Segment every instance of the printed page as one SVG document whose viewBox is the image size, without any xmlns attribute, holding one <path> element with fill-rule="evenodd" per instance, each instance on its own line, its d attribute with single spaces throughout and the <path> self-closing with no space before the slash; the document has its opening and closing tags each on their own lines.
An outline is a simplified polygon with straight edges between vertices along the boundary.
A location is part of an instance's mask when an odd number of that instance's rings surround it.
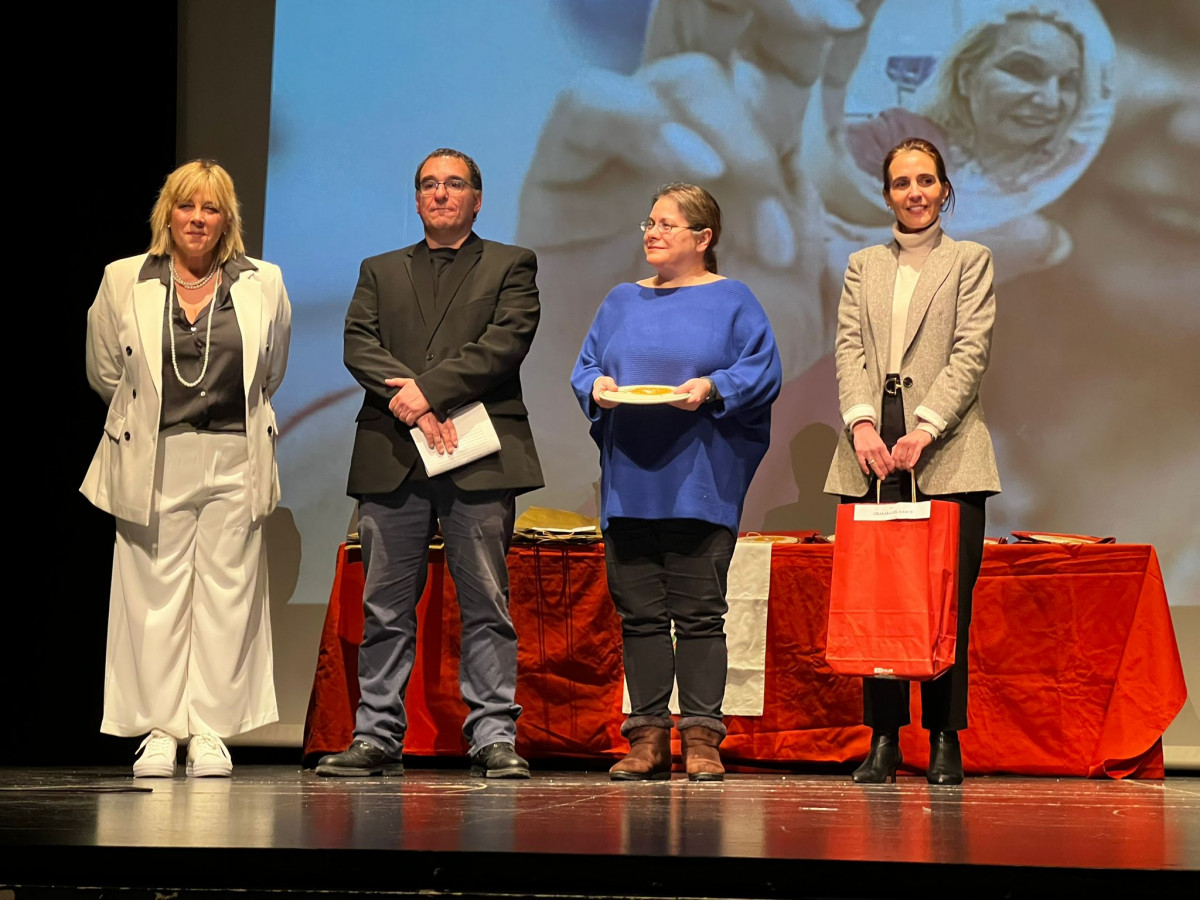
<svg viewBox="0 0 1200 900">
<path fill-rule="evenodd" d="M 433 476 L 458 467 L 499 451 L 500 443 L 489 416 L 481 402 L 476 401 L 453 412 L 449 418 L 454 423 L 459 441 L 457 449 L 452 453 L 439 454 L 436 448 L 430 449 L 426 439 L 419 427 L 413 427 L 410 431 L 429 475 Z"/>
</svg>

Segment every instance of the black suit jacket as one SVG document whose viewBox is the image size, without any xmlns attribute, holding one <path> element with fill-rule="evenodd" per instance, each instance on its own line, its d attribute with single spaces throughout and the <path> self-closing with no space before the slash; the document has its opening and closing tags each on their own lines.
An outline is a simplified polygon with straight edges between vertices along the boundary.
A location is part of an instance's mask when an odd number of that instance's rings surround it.
<svg viewBox="0 0 1200 900">
<path fill-rule="evenodd" d="M 395 490 L 420 460 L 408 426 L 393 416 L 387 405 L 398 389 L 384 385 L 385 378 L 413 377 L 440 420 L 455 409 L 476 400 L 482 401 L 493 421 L 502 446 L 499 452 L 441 475 L 467 491 L 511 489 L 521 493 L 544 485 L 523 398 L 518 370 L 532 343 L 540 315 L 535 256 L 531 250 L 480 239 L 472 232 L 442 276 L 435 297 L 425 241 L 364 260 L 344 326 L 344 364 L 366 390 L 357 425 L 347 491 L 352 497 Z"/>
</svg>

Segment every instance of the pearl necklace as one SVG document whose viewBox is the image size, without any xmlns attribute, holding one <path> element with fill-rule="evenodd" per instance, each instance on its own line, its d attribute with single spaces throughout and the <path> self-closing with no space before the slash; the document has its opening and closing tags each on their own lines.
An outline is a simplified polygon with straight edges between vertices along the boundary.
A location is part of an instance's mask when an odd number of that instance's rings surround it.
<svg viewBox="0 0 1200 900">
<path fill-rule="evenodd" d="M 171 276 L 173 281 L 183 288 L 191 290 L 197 289 L 204 286 L 208 281 L 212 279 L 218 269 L 218 261 L 215 256 L 208 272 L 204 277 L 196 281 L 189 282 L 182 279 L 177 272 L 174 257 L 170 255 L 169 260 L 169 267 Z"/>
<path fill-rule="evenodd" d="M 210 305 L 206 331 L 204 354 L 202 366 L 199 376 L 193 381 L 188 381 L 184 379 L 180 372 L 177 361 L 174 327 L 174 308 L 177 297 L 173 279 L 170 289 L 168 326 L 170 345 L 171 360 L 175 376 L 181 385 L 188 388 L 195 388 L 202 382 L 208 368 L 210 356 L 212 323 L 215 316 L 216 295 L 220 285 L 220 277 L 217 280 Z M 214 268 L 204 280 L 211 278 L 216 269 Z M 172 276 L 174 274 L 172 262 Z"/>
</svg>

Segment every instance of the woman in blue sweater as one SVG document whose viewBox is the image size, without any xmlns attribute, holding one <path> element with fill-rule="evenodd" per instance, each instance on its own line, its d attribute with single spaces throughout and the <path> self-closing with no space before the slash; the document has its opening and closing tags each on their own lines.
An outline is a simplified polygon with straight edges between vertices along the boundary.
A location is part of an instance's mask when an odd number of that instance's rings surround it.
<svg viewBox="0 0 1200 900">
<path fill-rule="evenodd" d="M 718 275 L 715 251 L 721 232 L 721 210 L 707 190 L 675 182 L 661 188 L 642 227 L 646 259 L 657 273 L 639 282 L 618 285 L 605 298 L 586 337 L 571 379 L 600 451 L 602 519 L 609 589 L 622 621 L 625 671 L 632 711 L 621 729 L 632 750 L 609 771 L 614 780 L 667 779 L 671 771 L 669 697 L 678 680 L 681 746 L 687 775 L 693 780 L 722 780 L 724 772 L 717 749 L 726 732 L 722 717 L 727 661 L 724 625 L 726 581 L 747 488 L 770 443 L 770 407 L 781 387 L 781 364 L 769 320 L 747 285 Z M 667 386 L 666 397 L 656 398 L 645 385 Z"/>
</svg>

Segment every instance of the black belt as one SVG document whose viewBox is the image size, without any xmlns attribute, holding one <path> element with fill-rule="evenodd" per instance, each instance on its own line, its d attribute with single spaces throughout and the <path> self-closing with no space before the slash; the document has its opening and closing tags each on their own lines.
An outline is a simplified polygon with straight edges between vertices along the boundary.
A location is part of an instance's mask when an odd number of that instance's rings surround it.
<svg viewBox="0 0 1200 900">
<path fill-rule="evenodd" d="M 885 378 L 884 389 L 884 394 L 891 396 L 897 396 L 901 391 L 901 381 L 899 375 L 889 375 Z"/>
</svg>

